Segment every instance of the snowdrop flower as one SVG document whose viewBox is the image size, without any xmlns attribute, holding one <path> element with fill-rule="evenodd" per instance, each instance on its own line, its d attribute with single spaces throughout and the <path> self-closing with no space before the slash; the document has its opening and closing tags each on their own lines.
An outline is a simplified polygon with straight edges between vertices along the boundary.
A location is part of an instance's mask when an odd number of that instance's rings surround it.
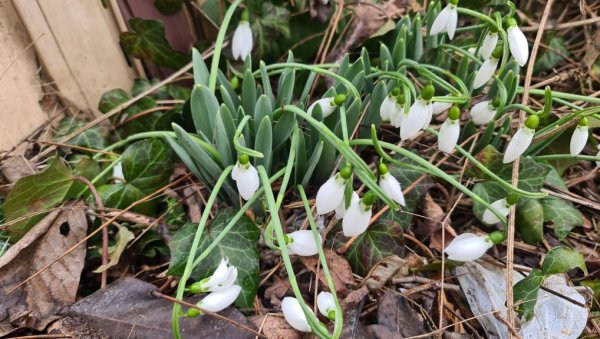
<svg viewBox="0 0 600 339">
<path fill-rule="evenodd" d="M 509 47 L 511 53 L 520 66 L 524 66 L 527 62 L 529 57 L 529 49 L 528 42 L 524 34 L 519 28 L 515 19 L 513 18 L 508 18 L 506 22 L 508 27 L 507 30 L 507 35 Z"/>
<path fill-rule="evenodd" d="M 588 122 L 586 117 L 579 120 L 579 122 L 572 135 L 570 143 L 570 152 L 571 156 L 576 156 L 581 153 L 587 141 L 589 135 L 588 126 Z"/>
<path fill-rule="evenodd" d="M 227 288 L 212 292 L 204 297 L 201 301 L 197 303 L 197 306 L 205 310 L 212 312 L 218 312 L 228 307 L 236 300 L 239 295 L 241 291 L 241 287 L 238 285 L 232 285 Z M 191 308 L 186 311 L 186 317 L 195 317 L 201 314 L 201 311 Z"/>
<path fill-rule="evenodd" d="M 394 127 L 399 128 L 401 127 L 402 122 L 404 114 L 405 98 L 406 97 L 402 94 L 401 94 L 396 97 L 396 108 L 392 113 L 390 117 L 390 122 Z"/>
<path fill-rule="evenodd" d="M 498 210 L 504 217 L 508 216 L 511 206 L 517 203 L 520 198 L 516 195 L 510 195 L 510 196 L 495 201 L 490 205 Z M 490 225 L 498 223 L 501 221 L 498 216 L 495 215 L 490 209 L 486 209 L 484 212 L 482 219 L 483 219 L 483 222 Z"/>
<path fill-rule="evenodd" d="M 289 255 L 312 256 L 318 253 L 318 247 L 311 230 L 299 230 L 293 232 L 286 235 L 286 245 L 288 249 Z M 320 242 L 322 238 L 319 234 Z"/>
<path fill-rule="evenodd" d="M 240 21 L 234 33 L 232 41 L 232 51 L 234 59 L 238 60 L 239 59 L 243 60 L 251 53 L 253 46 L 253 39 L 252 32 L 249 21 L 249 12 L 246 10 L 244 10 Z"/>
<path fill-rule="evenodd" d="M 297 299 L 293 297 L 286 297 L 282 300 L 281 307 L 284 317 L 291 327 L 299 331 L 304 332 L 311 332 L 311 328 L 301 307 Z"/>
<path fill-rule="evenodd" d="M 357 236 L 365 232 L 367 228 L 372 215 L 372 206 L 375 200 L 375 194 L 369 191 L 365 194 L 361 200 L 350 205 L 346 212 L 345 216 L 342 222 L 343 234 L 348 237 Z"/>
<path fill-rule="evenodd" d="M 503 159 L 503 163 L 509 163 L 513 161 L 522 155 L 527 149 L 531 143 L 536 129 L 539 123 L 539 116 L 533 115 L 527 118 L 525 125 L 518 130 L 511 139 L 505 151 Z"/>
<path fill-rule="evenodd" d="M 231 174 L 232 179 L 236 181 L 238 191 L 244 200 L 249 200 L 259 187 L 259 179 L 257 171 L 253 165 L 249 163 L 249 158 L 247 154 L 243 154 L 239 156 L 239 160 L 233 168 Z"/>
<path fill-rule="evenodd" d="M 346 181 L 350 178 L 352 172 L 351 168 L 349 166 L 342 168 L 340 172 L 333 177 L 329 178 L 319 189 L 316 196 L 316 201 L 317 213 L 321 215 L 335 210 L 344 199 L 344 193 Z"/>
<path fill-rule="evenodd" d="M 500 104 L 500 99 L 497 98 L 492 101 L 483 101 L 476 104 L 471 108 L 470 114 L 472 119 L 475 124 L 480 125 L 486 124 L 490 122 L 495 116 L 498 108 Z"/>
<path fill-rule="evenodd" d="M 489 59 L 491 57 L 492 53 L 496 47 L 498 40 L 498 31 L 496 26 L 492 26 L 485 36 L 479 51 L 480 56 L 485 60 Z"/>
<path fill-rule="evenodd" d="M 493 246 L 493 243 L 489 236 L 481 236 L 470 233 L 463 233 L 453 239 L 449 245 L 445 248 L 444 252 L 448 255 L 448 259 L 462 262 L 471 261 L 479 258 L 484 255 L 487 250 Z"/>
<path fill-rule="evenodd" d="M 335 209 L 335 214 L 337 219 L 339 220 L 343 219 L 344 216 L 346 211 L 345 200 L 346 199 L 342 199 L 339 204 Z M 357 193 L 353 191 L 351 197 L 350 205 L 351 204 L 355 202 L 358 202 L 360 199 Z"/>
<path fill-rule="evenodd" d="M 311 115 L 316 106 L 319 105 L 322 113 L 322 117 L 325 118 L 332 114 L 335 110 L 337 106 L 339 106 L 343 104 L 346 98 L 345 94 L 338 94 L 337 96 L 333 97 L 322 98 L 312 103 L 307 110 L 307 114 Z"/>
<path fill-rule="evenodd" d="M 451 108 L 452 107 L 452 103 L 442 102 L 434 102 L 432 105 L 432 114 L 435 115 L 441 114 L 443 112 Z"/>
<path fill-rule="evenodd" d="M 438 137 L 438 149 L 443 152 L 447 153 L 451 153 L 456 145 L 457 144 L 460 132 L 460 125 L 459 120 L 460 114 L 460 110 L 455 104 L 450 110 L 448 117 L 442 125 L 439 132 Z"/>
<path fill-rule="evenodd" d="M 188 291 L 195 294 L 210 291 L 212 292 L 227 288 L 231 286 L 235 283 L 238 273 L 238 269 L 234 266 L 230 266 L 227 258 L 222 258 L 220 263 L 214 272 L 211 276 L 202 280 L 191 285 Z"/>
<path fill-rule="evenodd" d="M 428 84 L 423 88 L 420 98 L 416 100 L 410 108 L 408 114 L 403 117 L 400 132 L 401 139 L 404 141 L 413 137 L 422 129 L 427 127 L 432 118 L 433 110 L 431 99 L 433 97 L 435 90 L 432 84 Z"/>
<path fill-rule="evenodd" d="M 389 173 L 388 169 L 386 165 L 381 162 L 378 166 L 379 174 L 380 172 L 379 186 L 385 194 L 397 203 L 405 207 L 405 200 L 401 186 L 397 179 Z"/>
<path fill-rule="evenodd" d="M 435 35 L 441 33 L 447 33 L 450 40 L 452 40 L 454 36 L 457 26 L 458 13 L 456 8 L 459 0 L 450 0 L 446 7 L 440 12 L 434 21 L 431 27 L 430 31 L 430 35 Z"/>
<path fill-rule="evenodd" d="M 400 89 L 396 86 L 390 93 L 383 101 L 380 107 L 380 114 L 382 121 L 386 121 L 391 119 L 391 116 L 396 115 L 397 111 L 401 109 L 396 100 L 397 96 L 400 95 Z"/>
<path fill-rule="evenodd" d="M 494 49 L 490 58 L 484 61 L 480 68 L 478 70 L 474 79 L 473 84 L 473 88 L 477 89 L 485 85 L 493 76 L 499 63 L 499 59 L 502 54 L 502 48 L 499 46 Z"/>
<path fill-rule="evenodd" d="M 335 300 L 333 294 L 329 292 L 321 291 L 317 297 L 317 306 L 320 313 L 324 316 L 331 320 L 335 320 L 335 315 L 336 309 Z"/>
<path fill-rule="evenodd" d="M 112 176 L 115 182 L 122 182 L 124 179 L 124 175 L 122 166 L 122 162 L 119 160 L 112 170 Z"/>
</svg>

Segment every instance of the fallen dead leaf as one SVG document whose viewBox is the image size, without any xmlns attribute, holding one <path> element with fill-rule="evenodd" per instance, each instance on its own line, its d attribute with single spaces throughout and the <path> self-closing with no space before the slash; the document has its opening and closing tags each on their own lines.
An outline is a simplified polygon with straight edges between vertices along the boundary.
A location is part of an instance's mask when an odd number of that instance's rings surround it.
<svg viewBox="0 0 600 339">
<path fill-rule="evenodd" d="M 403 338 L 406 337 L 421 335 L 427 332 L 424 326 L 426 319 L 412 308 L 406 297 L 399 296 L 389 292 L 386 292 L 381 299 L 378 309 L 377 316 L 379 325 L 383 325 L 395 335 Z"/>
<path fill-rule="evenodd" d="M 264 295 L 267 300 L 269 300 L 272 306 L 276 307 L 280 306 L 281 302 L 283 298 L 291 288 L 290 285 L 289 280 L 285 279 L 280 279 L 276 277 L 275 281 L 272 285 L 265 289 L 265 293 Z"/>
<path fill-rule="evenodd" d="M 56 210 L 50 213 L 28 232 L 0 258 L 0 295 L 3 296 L 0 303 L 0 320 L 4 325 L 9 324 L 15 327 L 23 327 L 42 330 L 51 322 L 58 318 L 57 314 L 63 311 L 75 302 L 81 273 L 83 268 L 86 251 L 85 246 L 79 246 L 49 268 L 10 294 L 10 290 L 64 253 L 86 236 L 87 228 L 87 221 L 85 213 L 86 205 L 80 202 L 68 204 L 69 210 Z M 6 325 L 0 331 L 9 329 Z M 0 336 L 5 335 L 0 332 Z"/>
<path fill-rule="evenodd" d="M 344 314 L 344 324 L 341 338 L 350 339 L 369 338 L 365 328 L 361 323 L 360 318 L 366 296 L 370 293 L 366 286 L 363 286 L 358 289 L 351 292 L 348 295 L 341 303 Z"/>
<path fill-rule="evenodd" d="M 425 239 L 430 236 L 430 242 L 429 247 L 436 250 L 441 251 L 442 247 L 442 223 L 446 218 L 446 214 L 440 206 L 434 201 L 428 192 L 423 200 L 422 213 L 425 217 L 418 228 L 415 229 L 415 233 L 419 239 Z M 457 235 L 452 228 L 450 218 L 448 218 L 445 223 L 444 231 L 446 232 L 446 241 Z"/>
<path fill-rule="evenodd" d="M 298 339 L 303 338 L 301 334 L 290 326 L 285 319 L 267 314 L 268 315 L 258 315 L 247 318 L 253 322 L 256 327 L 260 329 L 260 333 L 264 334 L 268 339 Z"/>
<path fill-rule="evenodd" d="M 347 285 L 354 285 L 354 280 L 351 267 L 347 260 L 343 257 L 338 255 L 334 250 L 328 249 L 324 249 L 325 258 L 329 268 L 336 291 L 340 296 L 345 297 L 349 292 Z M 311 272 L 317 274 L 317 265 L 319 262 L 319 256 L 312 256 L 310 257 L 301 257 L 300 260 Z M 327 282 L 321 266 L 319 266 L 318 277 L 324 288 L 327 289 Z"/>
<path fill-rule="evenodd" d="M 407 261 L 399 257 L 394 255 L 385 258 L 375 265 L 371 270 L 365 279 L 364 284 L 372 291 L 378 290 L 382 288 L 389 280 L 393 276 L 402 269 L 404 271 L 402 275 L 408 274 L 407 267 Z"/>
<path fill-rule="evenodd" d="M 8 182 L 13 183 L 17 181 L 21 178 L 35 173 L 32 166 L 25 157 L 21 156 L 12 156 L 4 159 L 0 168 L 2 174 Z"/>
</svg>

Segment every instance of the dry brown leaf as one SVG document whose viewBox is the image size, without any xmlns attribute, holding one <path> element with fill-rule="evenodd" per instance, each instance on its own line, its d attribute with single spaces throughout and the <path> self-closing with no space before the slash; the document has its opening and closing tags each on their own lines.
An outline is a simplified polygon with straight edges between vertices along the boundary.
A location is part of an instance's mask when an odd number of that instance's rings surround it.
<svg viewBox="0 0 600 339">
<path fill-rule="evenodd" d="M 422 315 L 415 311 L 405 297 L 398 296 L 387 291 L 381 298 L 377 313 L 377 317 L 379 325 L 384 326 L 393 334 L 402 338 L 407 337 L 420 335 L 427 332 L 424 327 L 426 321 Z M 379 333 L 387 334 L 387 332 L 380 329 Z"/>
<path fill-rule="evenodd" d="M 11 289 L 54 260 L 86 236 L 87 228 L 87 221 L 85 213 L 86 205 L 80 202 L 67 205 L 70 210 L 54 210 L 35 226 L 0 258 L 0 295 L 4 296 L 0 301 L 0 321 L 11 324 L 16 327 L 24 327 L 42 330 L 52 321 L 57 319 L 57 314 L 75 302 L 81 273 L 83 268 L 86 250 L 84 246 L 79 246 L 49 268 L 10 294 L 7 294 Z"/>
<path fill-rule="evenodd" d="M 345 297 L 349 292 L 347 285 L 354 285 L 354 280 L 351 267 L 347 260 L 330 249 L 324 249 L 325 258 L 329 268 L 336 291 L 340 296 Z M 301 257 L 300 260 L 311 272 L 317 274 L 317 266 L 320 260 L 318 256 L 313 256 L 309 257 Z M 324 289 L 329 289 L 322 269 L 319 265 L 318 273 L 318 277 Z"/>
<path fill-rule="evenodd" d="M 361 303 L 364 298 L 369 294 L 369 291 L 367 287 L 363 285 L 358 289 L 351 291 L 342 302 L 342 307 L 345 308 L 349 308 L 354 307 Z"/>
<path fill-rule="evenodd" d="M 268 339 L 298 339 L 303 338 L 301 334 L 290 326 L 285 319 L 267 314 L 268 315 L 260 315 L 249 317 L 248 319 L 253 322 L 256 327 L 260 329 L 260 333 L 264 334 Z"/>
<path fill-rule="evenodd" d="M 407 261 L 397 256 L 393 255 L 385 258 L 376 264 L 371 270 L 365 279 L 364 284 L 372 291 L 381 289 L 389 280 L 393 276 L 398 272 L 404 268 L 403 276 L 407 274 Z"/>
<path fill-rule="evenodd" d="M 32 166 L 25 157 L 21 156 L 12 156 L 4 159 L 0 168 L 2 174 L 8 182 L 13 183 L 17 181 L 21 178 L 35 173 Z"/>
<path fill-rule="evenodd" d="M 280 279 L 276 277 L 274 283 L 266 289 L 264 295 L 267 300 L 269 300 L 272 306 L 279 306 L 283 298 L 291 288 L 290 285 L 289 280 L 285 279 Z"/>
<path fill-rule="evenodd" d="M 446 218 L 446 214 L 440 206 L 434 201 L 428 192 L 423 200 L 422 213 L 425 217 L 419 227 L 415 231 L 416 235 L 421 239 L 424 239 L 430 236 L 430 243 L 428 247 L 441 251 L 442 247 L 441 237 L 442 223 Z M 450 217 L 446 221 L 444 229 L 446 233 L 445 237 L 447 241 L 457 234 L 452 228 Z"/>
</svg>

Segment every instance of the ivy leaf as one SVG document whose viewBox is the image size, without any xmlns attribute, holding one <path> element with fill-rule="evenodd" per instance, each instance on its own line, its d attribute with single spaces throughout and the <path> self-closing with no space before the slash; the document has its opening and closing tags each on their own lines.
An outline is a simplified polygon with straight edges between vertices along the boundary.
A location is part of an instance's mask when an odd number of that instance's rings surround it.
<svg viewBox="0 0 600 339">
<path fill-rule="evenodd" d="M 193 269 L 191 277 L 198 281 L 211 275 L 224 257 L 228 258 L 231 265 L 237 267 L 238 271 L 237 283 L 243 290 L 235 303 L 239 308 L 251 308 L 258 288 L 259 278 L 259 259 L 258 242 L 260 235 L 260 231 L 250 218 L 244 215 L 216 247 L 199 265 Z M 175 233 L 169 246 L 170 246 L 172 256 L 168 273 L 172 275 L 182 275 L 189 255 L 191 246 L 197 229 L 197 224 L 186 224 Z M 234 209 L 229 208 L 218 213 L 208 229 L 202 235 L 197 255 L 201 254 L 223 230 L 236 213 Z"/>
<path fill-rule="evenodd" d="M 149 257 L 155 257 L 159 255 L 165 256 L 169 254 L 169 248 L 165 243 L 164 239 L 157 231 L 150 230 L 144 234 L 134 245 L 138 253 L 144 256 Z"/>
<path fill-rule="evenodd" d="M 261 25 L 269 28 L 282 35 L 286 38 L 290 38 L 290 34 L 289 17 L 290 13 L 288 9 L 284 7 L 275 6 L 270 2 L 264 2 L 262 5 L 262 14 L 259 20 Z"/>
<path fill-rule="evenodd" d="M 542 271 L 545 276 L 560 273 L 564 273 L 574 268 L 581 268 L 582 271 L 587 274 L 587 270 L 584 258 L 582 254 L 569 248 L 562 246 L 555 247 L 550 250 L 544 259 L 542 267 Z"/>
<path fill-rule="evenodd" d="M 99 196 L 105 207 L 119 209 L 124 209 L 128 207 L 133 203 L 146 197 L 146 194 L 145 194 L 134 186 L 129 184 L 117 183 L 119 184 L 109 184 L 101 186 L 97 189 Z M 154 210 L 154 202 L 150 201 L 137 205 L 130 210 L 134 212 L 147 215 L 152 215 Z M 88 200 L 90 203 L 94 203 L 93 197 L 89 196 Z"/>
<path fill-rule="evenodd" d="M 532 319 L 534 314 L 534 310 L 537 300 L 539 290 L 542 285 L 545 278 L 544 274 L 539 269 L 533 269 L 529 275 L 513 286 L 513 298 L 515 305 L 518 305 L 517 312 L 528 321 Z"/>
<path fill-rule="evenodd" d="M 584 221 L 583 216 L 579 210 L 569 201 L 555 197 L 549 197 L 542 199 L 542 203 L 545 223 L 553 226 L 555 235 L 561 240 L 565 238 L 574 227 L 582 225 Z"/>
<path fill-rule="evenodd" d="M 149 194 L 168 183 L 173 167 L 173 152 L 167 143 L 160 139 L 154 138 L 139 141 L 132 144 L 126 149 L 122 156 L 123 173 L 127 182 L 146 194 Z"/>
<path fill-rule="evenodd" d="M 149 79 L 136 78 L 132 87 L 131 91 L 131 95 L 136 96 L 140 94 L 152 86 L 156 85 L 156 84 L 160 83 L 160 79 L 156 79 L 148 80 Z M 154 99 L 159 100 L 165 100 L 171 98 L 169 91 L 170 84 L 166 86 L 162 86 L 156 90 L 152 94 L 148 94 Z"/>
<path fill-rule="evenodd" d="M 103 149 L 106 145 L 104 136 L 99 126 L 95 126 L 88 129 L 76 136 L 66 142 L 66 144 L 88 148 L 95 149 Z M 78 130 L 88 123 L 84 120 L 78 119 L 71 117 L 65 117 L 60 121 L 55 139 L 60 139 Z"/>
<path fill-rule="evenodd" d="M 541 55 L 536 58 L 533 72 L 537 73 L 550 71 L 559 64 L 563 61 L 565 56 L 569 56 L 570 52 L 565 46 L 565 41 L 563 37 L 554 35 L 547 37 L 545 42 L 550 48 L 543 48 Z"/>
<path fill-rule="evenodd" d="M 517 219 L 516 220 L 517 229 L 524 241 L 530 244 L 536 244 L 542 241 L 544 220 L 543 205 L 536 199 L 528 199 L 524 201 L 521 201 L 517 207 L 516 214 Z"/>
<path fill-rule="evenodd" d="M 120 43 L 124 51 L 129 55 L 138 58 L 151 60 L 155 65 L 178 69 L 182 67 L 188 62 L 190 58 L 187 54 L 174 50 L 165 37 L 165 30 L 162 22 L 157 20 L 145 20 L 137 18 L 133 18 L 128 21 L 133 32 L 124 32 L 120 34 Z"/>
<path fill-rule="evenodd" d="M 127 92 L 120 88 L 116 88 L 108 91 L 103 94 L 101 98 L 98 106 L 98 110 L 103 113 L 106 113 L 114 109 L 119 105 L 132 98 Z"/>
<path fill-rule="evenodd" d="M 154 130 L 157 122 L 163 115 L 159 110 L 136 118 L 124 124 L 122 128 L 124 136 L 147 131 Z M 99 109 L 102 113 L 107 113 L 132 98 L 128 93 L 121 89 L 113 89 L 104 93 L 100 100 Z M 149 96 L 142 98 L 122 111 L 119 119 L 123 121 L 127 118 L 133 117 L 137 114 L 157 106 L 153 98 Z M 133 92 L 144 90 L 140 88 L 146 85 L 144 81 L 140 80 L 133 85 Z"/>
<path fill-rule="evenodd" d="M 24 177 L 18 180 L 8 195 L 2 207 L 7 221 L 11 221 L 21 217 L 48 209 L 56 206 L 68 199 L 73 197 L 72 189 L 74 182 L 73 175 L 60 158 L 55 158 L 45 170 L 39 173 Z M 13 242 L 19 239 L 47 214 L 42 213 L 10 225 L 7 228 Z"/>
<path fill-rule="evenodd" d="M 154 4 L 155 6 L 161 13 L 169 16 L 177 13 L 180 11 L 185 0 L 155 0 Z"/>
</svg>

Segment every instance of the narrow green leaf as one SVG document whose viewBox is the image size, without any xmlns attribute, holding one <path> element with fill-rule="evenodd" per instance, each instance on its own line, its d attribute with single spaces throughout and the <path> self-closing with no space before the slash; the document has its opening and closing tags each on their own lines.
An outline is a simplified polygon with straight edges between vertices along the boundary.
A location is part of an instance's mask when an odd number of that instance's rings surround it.
<svg viewBox="0 0 600 339">
<path fill-rule="evenodd" d="M 267 95 L 261 95 L 256 102 L 254 110 L 254 130 L 256 134 L 259 128 L 259 124 L 262 123 L 264 117 L 268 117 L 272 120 L 272 113 L 273 113 L 271 104 L 270 100 Z"/>
<path fill-rule="evenodd" d="M 242 91 L 242 106 L 244 109 L 245 113 L 249 115 L 254 116 L 255 108 L 257 97 L 256 83 L 252 74 L 251 70 L 246 70 L 243 80 Z M 256 123 L 260 123 L 257 120 Z"/>
<path fill-rule="evenodd" d="M 255 158 L 255 166 L 263 165 L 268 174 L 270 173 L 273 152 L 272 151 L 273 139 L 271 122 L 269 116 L 264 116 L 259 126 L 256 134 L 255 145 L 254 149 L 259 152 L 260 152 L 265 156 L 262 158 Z"/>
<path fill-rule="evenodd" d="M 275 124 L 273 128 L 273 150 L 276 151 L 288 140 L 293 131 L 294 127 L 296 124 L 296 116 L 291 113 L 284 113 Z"/>
<path fill-rule="evenodd" d="M 209 76 L 209 72 L 206 63 L 205 63 L 201 53 L 195 48 L 193 48 L 192 51 L 193 70 L 194 80 L 195 85 L 203 85 L 208 86 Z"/>
<path fill-rule="evenodd" d="M 324 145 L 324 141 L 320 141 L 314 149 L 312 154 L 310 158 L 308 159 L 307 163 L 307 167 L 305 172 L 304 177 L 301 182 L 302 186 L 307 187 L 310 180 L 317 166 L 321 156 Z"/>
<path fill-rule="evenodd" d="M 213 132 L 214 128 L 214 122 L 219 106 L 218 102 L 216 98 L 209 88 L 203 85 L 195 85 L 192 91 L 191 100 L 191 105 L 192 115 L 197 132 L 205 137 L 207 142 L 212 142 L 214 134 Z"/>
</svg>

